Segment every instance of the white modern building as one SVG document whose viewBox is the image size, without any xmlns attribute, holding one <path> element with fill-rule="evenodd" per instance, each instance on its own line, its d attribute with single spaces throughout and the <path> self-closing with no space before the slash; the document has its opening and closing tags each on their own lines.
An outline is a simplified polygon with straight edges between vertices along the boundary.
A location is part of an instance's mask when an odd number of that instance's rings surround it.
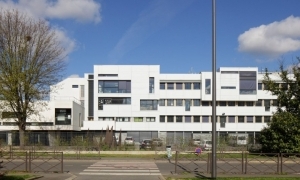
<svg viewBox="0 0 300 180">
<path fill-rule="evenodd" d="M 158 138 L 175 140 L 181 138 L 188 139 L 197 137 L 210 136 L 212 128 L 211 122 L 212 118 L 212 72 L 201 72 L 197 74 L 160 74 L 160 65 L 94 65 L 94 73 L 88 73 L 81 77 L 75 76 L 67 78 L 51 88 L 54 90 L 50 97 L 47 107 L 42 109 L 40 115 L 32 117 L 28 121 L 27 129 L 32 132 L 36 132 L 37 136 L 31 137 L 34 142 L 45 141 L 51 145 L 51 137 L 58 133 L 63 134 L 67 139 L 71 139 L 73 134 L 91 132 L 98 133 L 112 127 L 116 134 L 120 133 L 125 134 L 121 137 L 132 136 L 138 141 L 144 138 Z M 239 135 L 255 137 L 271 118 L 272 113 L 276 111 L 276 97 L 263 90 L 262 80 L 264 74 L 259 72 L 256 67 L 220 67 L 216 75 L 216 98 L 217 130 L 219 135 Z M 5 118 L 4 114 L 8 112 L 2 112 L 0 139 L 5 139 L 9 145 L 17 140 L 11 130 L 17 130 L 17 126 L 13 120 Z M 273 74 L 273 79 L 281 80 Z"/>
</svg>

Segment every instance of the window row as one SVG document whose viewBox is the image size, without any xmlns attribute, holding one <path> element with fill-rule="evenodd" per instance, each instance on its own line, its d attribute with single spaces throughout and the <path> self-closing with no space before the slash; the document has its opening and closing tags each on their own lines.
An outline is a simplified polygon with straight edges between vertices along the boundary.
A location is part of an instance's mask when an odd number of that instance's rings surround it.
<svg viewBox="0 0 300 180">
<path fill-rule="evenodd" d="M 197 90 L 201 89 L 201 83 L 199 82 L 184 82 L 186 83 L 180 82 L 161 82 L 160 85 L 160 89 L 163 90 L 184 90 L 182 89 L 189 90 L 193 90 L 191 89 Z"/>
<path fill-rule="evenodd" d="M 156 120 L 156 118 L 154 117 L 98 117 L 98 121 L 110 121 L 125 122 L 155 122 Z"/>
<path fill-rule="evenodd" d="M 99 80 L 98 83 L 98 93 L 131 93 L 131 81 L 129 80 Z"/>
<path fill-rule="evenodd" d="M 129 105 L 127 104 L 131 104 L 131 98 L 129 97 L 98 97 L 98 110 L 103 110 L 103 104 L 113 104 L 118 105 L 125 104 Z"/>
<path fill-rule="evenodd" d="M 217 122 L 230 123 L 267 123 L 271 121 L 271 116 L 217 116 Z M 163 123 L 167 122 L 168 123 L 175 123 L 173 122 L 180 123 L 208 123 L 212 122 L 212 116 L 160 116 L 160 122 Z"/>
</svg>

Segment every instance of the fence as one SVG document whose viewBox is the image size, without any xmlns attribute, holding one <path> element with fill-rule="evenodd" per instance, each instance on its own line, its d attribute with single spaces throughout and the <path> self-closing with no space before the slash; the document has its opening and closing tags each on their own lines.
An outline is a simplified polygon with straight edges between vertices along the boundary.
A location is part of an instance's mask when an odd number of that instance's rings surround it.
<svg viewBox="0 0 300 180">
<path fill-rule="evenodd" d="M 255 153 L 242 152 L 238 153 L 216 153 L 217 161 L 217 172 L 227 174 L 225 173 L 246 174 L 287 174 L 300 173 L 300 154 L 272 153 Z M 184 152 L 176 151 L 175 158 L 175 173 L 185 172 L 204 173 L 211 173 L 211 167 L 212 153 L 204 153 L 199 156 L 195 156 L 193 152 Z"/>
<path fill-rule="evenodd" d="M 11 171 L 16 171 L 37 172 L 63 172 L 63 152 L 48 152 L 20 151 L 16 151 L 12 149 L 11 149 L 7 151 L 1 151 L 0 156 L 2 160 L 1 169 L 0 169 L 2 172 Z"/>
</svg>

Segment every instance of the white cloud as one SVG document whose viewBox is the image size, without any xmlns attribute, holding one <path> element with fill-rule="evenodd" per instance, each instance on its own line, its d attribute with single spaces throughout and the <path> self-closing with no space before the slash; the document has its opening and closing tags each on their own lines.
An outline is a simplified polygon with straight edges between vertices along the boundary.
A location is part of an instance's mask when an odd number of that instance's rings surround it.
<svg viewBox="0 0 300 180">
<path fill-rule="evenodd" d="M 100 10 L 100 4 L 95 2 L 94 0 L 21 0 L 17 1 L 9 0 L 1 0 L 0 5 L 1 9 L 15 9 L 21 12 L 25 13 L 29 16 L 38 19 L 72 19 L 81 22 L 92 22 L 97 23 L 101 21 Z M 59 27 L 55 27 L 54 29 L 56 33 L 58 39 L 62 44 L 65 49 L 66 55 L 71 53 L 75 49 L 76 45 L 75 40 L 68 37 L 67 32 L 63 28 Z"/>
<path fill-rule="evenodd" d="M 93 22 L 98 23 L 101 21 L 100 10 L 101 6 L 93 0 L 19 0 L 17 3 L 12 0 L 5 0 L 0 2 L 0 6 L 4 9 L 17 9 L 32 15 L 32 16 L 40 18 L 55 19 L 73 19 L 80 22 Z"/>
<path fill-rule="evenodd" d="M 262 26 L 252 28 L 242 34 L 238 37 L 239 47 L 238 46 L 239 51 L 248 53 L 256 55 L 262 55 L 272 57 L 278 57 L 278 56 L 286 53 L 300 50 L 300 17 L 291 16 L 277 23 L 277 21 L 267 25 L 260 25 Z"/>
</svg>

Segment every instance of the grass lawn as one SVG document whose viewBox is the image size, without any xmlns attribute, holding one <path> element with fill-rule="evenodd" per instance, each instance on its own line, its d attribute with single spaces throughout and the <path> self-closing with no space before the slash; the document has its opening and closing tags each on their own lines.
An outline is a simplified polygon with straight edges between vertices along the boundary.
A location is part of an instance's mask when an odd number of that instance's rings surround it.
<svg viewBox="0 0 300 180">
<path fill-rule="evenodd" d="M 1 180 L 25 180 L 36 176 L 33 175 L 25 174 L 19 175 L 15 174 L 11 175 L 13 174 L 8 174 L 2 177 L 0 177 Z"/>
</svg>

